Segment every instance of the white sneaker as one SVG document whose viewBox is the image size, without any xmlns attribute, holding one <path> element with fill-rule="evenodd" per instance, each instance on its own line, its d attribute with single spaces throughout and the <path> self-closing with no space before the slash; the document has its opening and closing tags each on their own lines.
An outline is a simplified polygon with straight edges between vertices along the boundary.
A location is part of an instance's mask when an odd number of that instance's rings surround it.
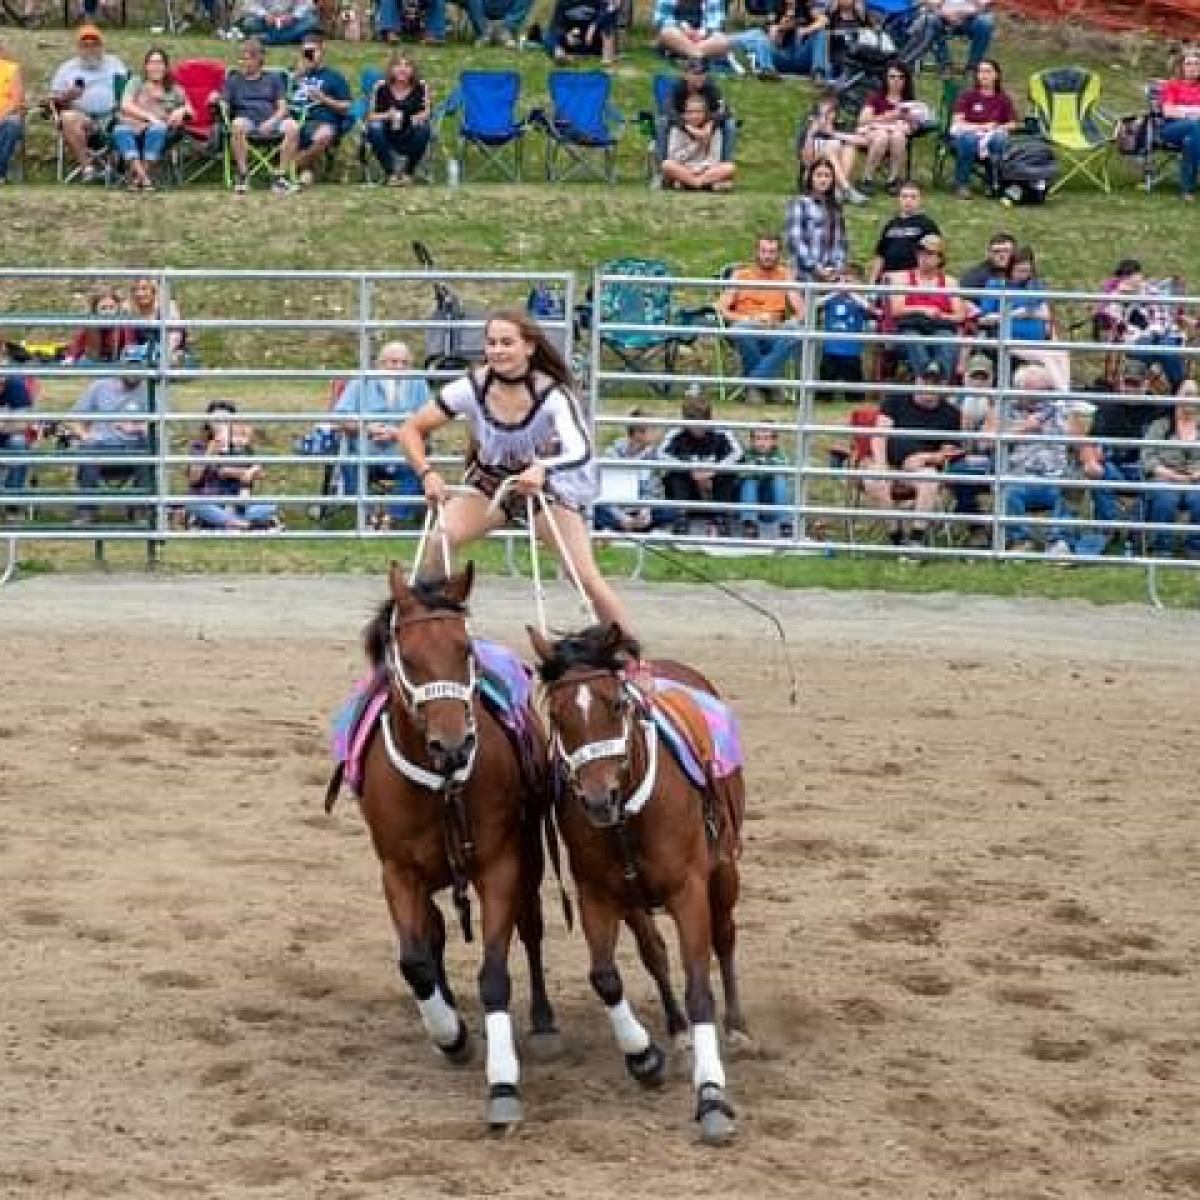
<svg viewBox="0 0 1200 1200">
<path fill-rule="evenodd" d="M 1063 539 L 1059 539 L 1047 545 L 1046 552 L 1047 557 L 1058 559 L 1070 558 L 1072 554 L 1069 544 Z"/>
<path fill-rule="evenodd" d="M 727 53 L 726 58 L 731 70 L 735 75 L 744 76 L 747 74 L 747 65 L 743 63 L 734 50 L 730 49 Z"/>
</svg>

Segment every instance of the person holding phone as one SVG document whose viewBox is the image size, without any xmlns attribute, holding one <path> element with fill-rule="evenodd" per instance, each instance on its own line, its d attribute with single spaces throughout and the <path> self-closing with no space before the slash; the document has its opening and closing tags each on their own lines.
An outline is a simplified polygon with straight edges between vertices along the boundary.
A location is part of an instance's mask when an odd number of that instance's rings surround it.
<svg viewBox="0 0 1200 1200">
<path fill-rule="evenodd" d="M 83 24 L 76 33 L 77 53 L 58 67 L 52 78 L 46 105 L 56 116 L 63 140 L 78 169 L 81 182 L 90 183 L 102 178 L 102 172 L 93 160 L 89 145 L 90 135 L 104 127 L 116 108 L 116 82 L 128 75 L 128 69 L 119 57 L 105 52 L 103 34 L 94 24 Z"/>
<path fill-rule="evenodd" d="M 318 30 L 304 34 L 300 59 L 295 73 L 291 101 L 293 109 L 301 118 L 298 153 L 296 163 L 300 184 L 308 186 L 314 182 L 313 167 L 336 143 L 353 124 L 350 114 L 353 100 L 350 86 L 344 75 L 326 64 L 324 37 Z"/>
</svg>

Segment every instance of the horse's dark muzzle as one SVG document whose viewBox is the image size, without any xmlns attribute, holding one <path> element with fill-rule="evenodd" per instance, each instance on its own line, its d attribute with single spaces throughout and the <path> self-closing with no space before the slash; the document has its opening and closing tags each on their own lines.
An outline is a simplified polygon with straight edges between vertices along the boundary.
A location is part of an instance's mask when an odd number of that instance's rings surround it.
<svg viewBox="0 0 1200 1200">
<path fill-rule="evenodd" d="M 611 829 L 619 823 L 621 816 L 621 790 L 615 787 L 596 792 L 585 791 L 581 793 L 581 800 L 586 818 L 593 827 L 600 829 Z"/>
<path fill-rule="evenodd" d="M 437 737 L 430 737 L 427 742 L 427 749 L 435 772 L 445 777 L 449 776 L 466 767 L 471 760 L 475 747 L 475 734 L 469 732 L 459 743 L 451 745 Z"/>
</svg>

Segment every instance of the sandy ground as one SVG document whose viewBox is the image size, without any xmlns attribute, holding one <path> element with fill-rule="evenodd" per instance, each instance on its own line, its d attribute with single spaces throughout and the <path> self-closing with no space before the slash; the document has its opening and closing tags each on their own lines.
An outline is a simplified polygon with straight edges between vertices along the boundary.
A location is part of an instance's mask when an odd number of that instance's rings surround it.
<svg viewBox="0 0 1200 1200">
<path fill-rule="evenodd" d="M 373 858 L 352 802 L 324 817 L 325 723 L 358 669 L 357 628 L 382 591 L 377 580 L 197 579 L 35 578 L 1 590 L 0 766 L 4 1069 L 0 1098 L 0 1195 L 39 1197 L 641 1197 L 1078 1198 L 1200 1195 L 1200 857 L 1196 783 L 1200 622 L 1191 614 L 941 598 L 859 597 L 749 589 L 785 622 L 801 685 L 794 710 L 777 641 L 759 618 L 709 591 L 630 589 L 654 650 L 687 658 L 725 686 L 745 721 L 750 796 L 740 968 L 757 1051 L 727 1064 L 740 1136 L 723 1151 L 697 1145 L 683 1063 L 662 1093 L 645 1095 L 629 1080 L 586 979 L 582 944 L 549 903 L 551 987 L 567 1042 L 561 1060 L 525 1063 L 526 1124 L 502 1142 L 482 1130 L 482 1068 L 450 1069 L 429 1048 L 398 978 Z M 476 605 L 476 628 L 517 641 L 529 598 L 511 583 L 485 580 Z M 453 939 L 452 966 L 476 1033 L 475 952 Z M 642 972 L 629 963 L 626 980 L 642 1016 L 659 1023 Z"/>
</svg>

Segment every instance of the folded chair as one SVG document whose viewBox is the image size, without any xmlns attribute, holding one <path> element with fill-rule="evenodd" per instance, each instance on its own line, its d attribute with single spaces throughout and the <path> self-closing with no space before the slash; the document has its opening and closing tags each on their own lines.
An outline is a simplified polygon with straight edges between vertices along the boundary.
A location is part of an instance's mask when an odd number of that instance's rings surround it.
<svg viewBox="0 0 1200 1200">
<path fill-rule="evenodd" d="M 623 116 L 611 104 L 612 77 L 606 70 L 552 70 L 547 77 L 551 106 L 549 113 L 540 111 L 531 116 L 545 135 L 545 160 L 546 180 L 553 182 L 590 177 L 602 182 L 614 183 L 616 179 L 616 148 L 625 123 Z"/>
<path fill-rule="evenodd" d="M 478 157 L 481 171 L 490 168 L 502 178 L 512 182 L 521 180 L 523 140 L 528 120 L 517 113 L 522 77 L 516 70 L 466 70 L 461 73 L 458 86 L 441 108 L 437 117 L 455 116 L 457 120 L 458 130 L 456 150 L 459 178 L 466 181 L 468 153 L 473 150 Z"/>
<path fill-rule="evenodd" d="M 1115 142 L 1115 127 L 1113 119 L 1105 115 L 1099 107 L 1100 77 L 1086 68 L 1068 66 L 1037 72 L 1029 80 L 1029 94 L 1040 134 L 1061 156 L 1064 168 L 1060 177 L 1050 188 L 1049 195 L 1058 192 L 1070 179 L 1080 176 L 1107 194 L 1111 191 L 1109 163 Z"/>
<path fill-rule="evenodd" d="M 175 79 L 189 101 L 194 116 L 183 126 L 180 136 L 171 147 L 170 160 L 175 181 L 181 185 L 195 181 L 210 173 L 219 174 L 222 166 L 221 143 L 222 134 L 218 116 L 219 108 L 213 97 L 219 97 L 228 71 L 222 61 L 211 59 L 189 59 L 177 63 L 174 69 Z"/>
</svg>

